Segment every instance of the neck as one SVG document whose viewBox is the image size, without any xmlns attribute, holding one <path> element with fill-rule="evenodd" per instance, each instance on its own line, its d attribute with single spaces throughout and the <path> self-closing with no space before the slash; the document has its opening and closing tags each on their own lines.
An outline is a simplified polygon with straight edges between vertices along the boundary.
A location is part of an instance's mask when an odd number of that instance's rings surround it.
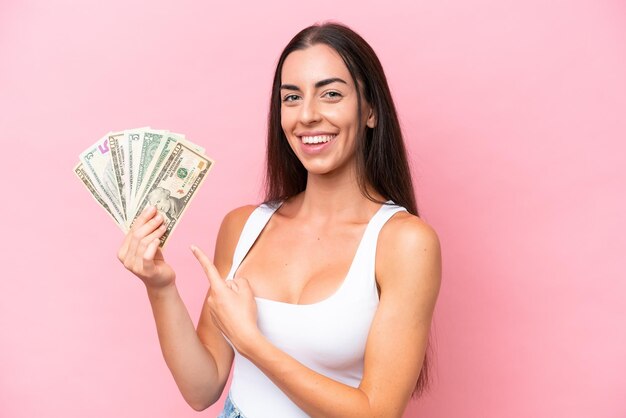
<svg viewBox="0 0 626 418">
<path fill-rule="evenodd" d="M 319 175 L 308 173 L 306 190 L 294 201 L 295 211 L 301 216 L 312 221 L 326 222 L 345 221 L 351 221 L 365 219 L 369 219 L 374 211 L 378 208 L 379 204 L 371 201 L 362 194 L 358 184 L 355 169 L 351 168 L 348 172 Z M 385 200 L 379 194 L 368 188 L 371 195 L 380 200 Z"/>
</svg>

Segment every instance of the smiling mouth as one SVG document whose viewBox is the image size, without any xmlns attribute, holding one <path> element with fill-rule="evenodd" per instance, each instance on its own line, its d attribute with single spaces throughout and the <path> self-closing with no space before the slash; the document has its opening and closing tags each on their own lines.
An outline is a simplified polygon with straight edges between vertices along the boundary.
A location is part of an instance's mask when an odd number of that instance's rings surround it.
<svg viewBox="0 0 626 418">
<path fill-rule="evenodd" d="M 306 136 L 302 136 L 300 137 L 301 141 L 305 144 L 317 144 L 324 143 L 328 142 L 333 139 L 338 135 L 334 134 L 332 135 L 326 135 Z"/>
</svg>

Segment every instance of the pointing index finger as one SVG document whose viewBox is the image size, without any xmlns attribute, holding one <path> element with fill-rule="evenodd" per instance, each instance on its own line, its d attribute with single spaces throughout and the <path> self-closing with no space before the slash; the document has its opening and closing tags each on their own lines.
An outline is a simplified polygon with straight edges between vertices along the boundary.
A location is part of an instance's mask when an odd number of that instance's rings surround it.
<svg viewBox="0 0 626 418">
<path fill-rule="evenodd" d="M 212 262 L 199 248 L 192 244 L 191 250 L 194 255 L 202 266 L 206 274 L 209 281 L 211 287 L 220 288 L 226 286 L 224 282 L 216 268 Z"/>
</svg>

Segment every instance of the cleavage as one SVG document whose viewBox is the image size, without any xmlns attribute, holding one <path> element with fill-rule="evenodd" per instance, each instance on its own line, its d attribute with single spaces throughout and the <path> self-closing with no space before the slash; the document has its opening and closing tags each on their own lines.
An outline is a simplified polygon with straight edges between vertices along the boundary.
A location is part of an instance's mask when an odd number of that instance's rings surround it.
<svg viewBox="0 0 626 418">
<path fill-rule="evenodd" d="M 261 233 L 238 268 L 235 277 L 243 277 L 249 280 L 255 297 L 291 304 L 313 304 L 329 298 L 340 288 L 348 273 L 366 225 L 357 225 L 353 228 L 341 228 L 342 233 L 334 232 L 319 236 L 303 231 L 301 232 L 291 229 L 289 234 L 279 233 L 278 229 L 269 225 Z"/>
</svg>

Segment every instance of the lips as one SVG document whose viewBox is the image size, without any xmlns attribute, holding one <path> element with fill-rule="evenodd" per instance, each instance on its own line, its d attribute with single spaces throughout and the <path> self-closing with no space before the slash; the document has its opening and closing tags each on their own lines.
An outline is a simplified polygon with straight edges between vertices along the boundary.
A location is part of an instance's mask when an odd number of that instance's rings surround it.
<svg viewBox="0 0 626 418">
<path fill-rule="evenodd" d="M 327 143 L 336 137 L 336 134 L 324 134 L 320 135 L 306 135 L 300 136 L 300 138 L 303 143 L 308 145 L 313 144 Z"/>
<path fill-rule="evenodd" d="M 327 148 L 331 146 L 334 142 L 333 140 L 336 138 L 337 134 L 323 133 L 306 133 L 303 135 L 298 136 L 301 142 L 301 149 L 303 153 L 311 156 L 319 154 L 323 152 Z"/>
</svg>

